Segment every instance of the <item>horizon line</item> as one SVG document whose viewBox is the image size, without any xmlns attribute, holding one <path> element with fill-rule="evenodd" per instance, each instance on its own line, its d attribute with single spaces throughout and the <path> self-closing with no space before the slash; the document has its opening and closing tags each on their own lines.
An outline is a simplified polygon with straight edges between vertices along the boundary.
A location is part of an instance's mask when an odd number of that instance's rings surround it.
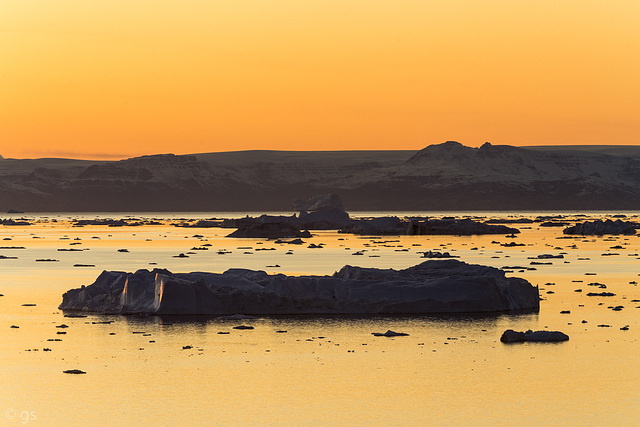
<svg viewBox="0 0 640 427">
<path fill-rule="evenodd" d="M 421 148 L 415 149 L 345 149 L 339 150 L 323 149 L 298 149 L 294 150 L 282 149 L 255 149 L 233 150 L 200 152 L 180 153 L 163 152 L 159 153 L 139 154 L 129 154 L 117 153 L 118 154 L 101 153 L 42 152 L 42 157 L 4 157 L 0 152 L 0 160 L 44 160 L 48 159 L 88 161 L 118 161 L 151 156 L 173 155 L 178 156 L 192 156 L 212 154 L 228 154 L 254 152 L 308 153 L 367 152 L 417 152 L 430 146 L 439 145 L 449 142 L 460 142 L 453 140 L 449 140 L 441 143 L 429 144 Z M 553 149 L 562 149 L 574 147 L 610 148 L 621 147 L 640 147 L 640 144 L 543 144 L 527 145 L 495 144 L 488 142 L 484 142 L 497 146 L 509 146 L 527 149 L 532 148 L 543 147 Z M 461 143 L 460 144 L 469 148 L 480 148 L 480 146 L 465 145 Z"/>
</svg>

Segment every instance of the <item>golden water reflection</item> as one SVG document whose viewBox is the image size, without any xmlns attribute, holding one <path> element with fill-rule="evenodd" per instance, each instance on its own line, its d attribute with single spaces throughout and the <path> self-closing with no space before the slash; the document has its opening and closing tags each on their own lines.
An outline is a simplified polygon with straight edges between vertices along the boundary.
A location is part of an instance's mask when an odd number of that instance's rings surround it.
<svg viewBox="0 0 640 427">
<path fill-rule="evenodd" d="M 2 388 L 0 398 L 2 422 L 19 424 L 21 413 L 33 414 L 44 425 L 182 424 L 201 425 L 258 425 L 399 424 L 403 425 L 480 424 L 635 424 L 640 416 L 638 342 L 640 293 L 635 283 L 640 272 L 640 240 L 636 236 L 563 238 L 561 228 L 547 228 L 532 224 L 513 240 L 500 236 L 414 236 L 365 238 L 325 231 L 318 232 L 302 246 L 280 245 L 260 239 L 224 239 L 229 230 L 173 228 L 169 224 L 131 228 L 90 226 L 76 229 L 64 221 L 1 229 L 2 246 L 22 246 L 26 248 L 0 250 L 1 254 L 19 258 L 1 260 L 0 335 Z M 422 261 L 420 252 L 435 249 L 449 252 L 466 262 L 497 266 L 531 267 L 531 256 L 565 253 L 562 259 L 539 260 L 553 263 L 511 273 L 540 286 L 543 299 L 539 314 L 481 316 L 329 317 L 275 317 L 238 321 L 198 318 L 89 315 L 83 318 L 66 318 L 56 309 L 65 290 L 92 282 L 103 269 L 128 271 L 158 267 L 176 271 L 223 271 L 234 266 L 291 274 L 330 274 L 346 264 L 387 268 L 404 268 Z M 507 328 L 561 330 L 571 337 L 567 343 L 504 345 L 498 339 Z M 592 282 L 604 283 L 615 297 L 588 297 Z M 370 335 L 388 329 L 409 333 L 406 337 L 387 338 Z M 75 368 L 87 371 L 86 375 L 65 375 L 61 371 Z M 239 323 L 255 326 L 253 330 L 233 330 Z M 324 243 L 324 249 L 307 249 L 308 243 Z M 207 251 L 190 251 L 204 243 L 212 244 Z M 60 248 L 81 248 L 88 250 L 61 253 Z M 526 245 L 510 247 L 500 246 L 511 241 Z M 176 254 L 189 252 L 189 258 L 174 258 Z M 35 262 L 50 257 L 58 262 Z M 621 312 L 608 308 L 622 304 Z"/>
</svg>

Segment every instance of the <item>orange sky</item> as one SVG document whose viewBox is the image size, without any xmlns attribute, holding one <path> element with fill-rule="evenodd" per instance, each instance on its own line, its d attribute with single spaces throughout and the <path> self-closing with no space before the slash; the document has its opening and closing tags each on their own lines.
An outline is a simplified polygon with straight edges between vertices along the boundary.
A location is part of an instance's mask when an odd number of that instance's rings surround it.
<svg viewBox="0 0 640 427">
<path fill-rule="evenodd" d="M 314 0 L 228 1 L 206 0 L 1 0 L 0 5 L 0 155 L 17 158 L 34 157 L 120 158 L 152 153 L 189 153 L 254 149 L 332 150 L 343 149 L 416 149 L 451 139 L 474 147 L 486 142 L 515 145 L 556 144 L 640 144 L 640 1 L 546 1 Z"/>
</svg>

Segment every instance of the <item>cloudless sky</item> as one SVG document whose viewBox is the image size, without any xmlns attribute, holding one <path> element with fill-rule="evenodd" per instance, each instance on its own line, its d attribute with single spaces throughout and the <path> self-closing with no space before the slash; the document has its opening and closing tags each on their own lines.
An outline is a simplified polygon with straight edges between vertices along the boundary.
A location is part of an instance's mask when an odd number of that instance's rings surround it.
<svg viewBox="0 0 640 427">
<path fill-rule="evenodd" d="M 119 158 L 158 153 L 190 153 L 255 149 L 311 150 L 372 149 L 418 149 L 450 139 L 475 147 L 484 143 L 519 145 L 575 144 L 640 144 L 640 1 L 486 0 L 339 0 L 224 0 L 0 0 L 0 156 L 21 158 L 34 157 Z"/>
</svg>

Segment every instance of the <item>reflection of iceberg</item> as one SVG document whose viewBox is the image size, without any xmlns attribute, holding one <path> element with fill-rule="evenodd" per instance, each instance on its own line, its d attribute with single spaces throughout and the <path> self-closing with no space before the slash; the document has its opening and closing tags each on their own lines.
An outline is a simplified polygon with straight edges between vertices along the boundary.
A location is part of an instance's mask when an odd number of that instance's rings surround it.
<svg viewBox="0 0 640 427">
<path fill-rule="evenodd" d="M 91 286 L 70 290 L 64 294 L 60 309 L 110 313 L 198 314 L 225 315 L 237 313 L 254 314 L 411 314 L 436 313 L 490 312 L 539 309 L 539 289 L 521 278 L 508 278 L 497 268 L 468 264 L 455 260 L 431 260 L 403 270 L 365 268 L 346 266 L 331 276 L 303 276 L 269 275 L 262 271 L 231 269 L 221 274 L 196 272 L 174 274 L 166 270 L 140 270 L 135 273 L 104 271 Z"/>
</svg>

